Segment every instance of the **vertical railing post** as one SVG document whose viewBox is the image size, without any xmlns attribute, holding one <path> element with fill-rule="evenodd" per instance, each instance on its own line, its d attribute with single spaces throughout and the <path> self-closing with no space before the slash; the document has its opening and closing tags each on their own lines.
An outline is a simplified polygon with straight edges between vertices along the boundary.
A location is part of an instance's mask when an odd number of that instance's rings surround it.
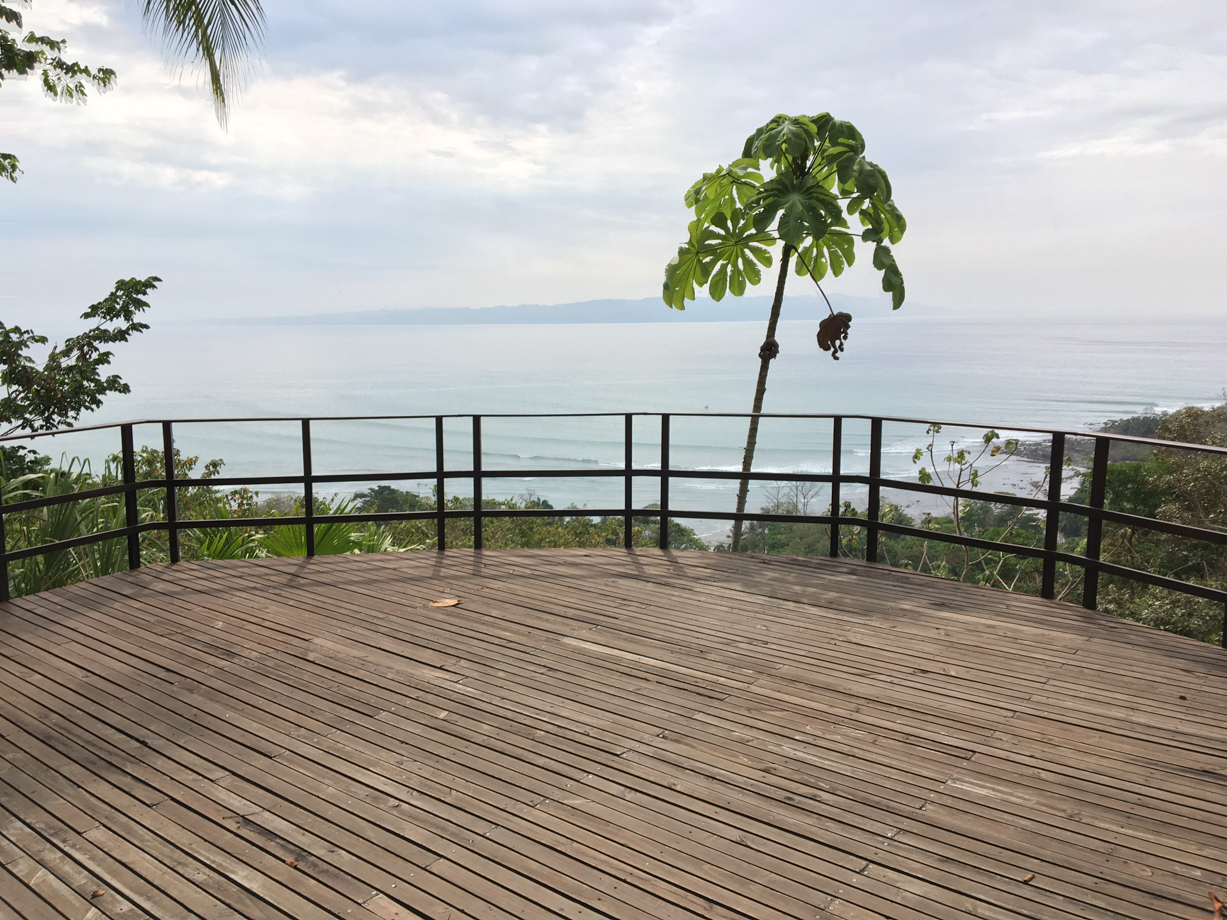
<svg viewBox="0 0 1227 920">
<path fill-rule="evenodd" d="M 871 437 L 869 475 L 870 481 L 867 517 L 870 522 L 867 529 L 866 561 L 878 562 L 879 538 L 878 528 L 874 525 L 880 518 L 880 486 L 879 481 L 881 474 L 882 420 L 874 417 L 871 421 Z"/>
<path fill-rule="evenodd" d="M 437 550 L 446 550 L 446 491 L 445 487 L 446 481 L 443 474 L 445 469 L 444 434 L 444 421 L 442 416 L 436 416 L 435 423 L 436 483 L 436 508 Z"/>
<path fill-rule="evenodd" d="M 133 440 L 133 425 L 121 425 L 122 463 L 123 480 L 125 485 L 125 506 L 129 569 L 134 570 L 140 568 L 140 538 L 136 529 L 139 523 L 138 505 L 135 485 L 136 481 L 135 458 Z"/>
<path fill-rule="evenodd" d="M 1111 440 L 1103 437 L 1096 437 L 1092 470 L 1092 478 L 1088 505 L 1092 509 L 1103 509 L 1105 500 L 1107 470 Z M 1100 560 L 1103 522 L 1100 516 L 1093 514 L 1088 517 L 1087 538 L 1085 553 L 1086 559 L 1096 562 Z M 1087 609 L 1097 609 L 1097 602 L 1099 571 L 1097 567 L 1086 566 L 1084 579 L 1083 606 Z"/>
<path fill-rule="evenodd" d="M 302 435 L 304 497 L 305 537 L 306 557 L 315 557 L 314 506 L 313 479 L 310 419 L 302 419 Z"/>
<path fill-rule="evenodd" d="M 1047 498 L 1050 504 L 1046 517 L 1045 528 L 1045 552 L 1049 554 L 1057 552 L 1060 520 L 1060 510 L 1056 505 L 1061 501 L 1065 450 L 1065 435 L 1055 431 L 1052 435 L 1050 458 L 1048 492 Z M 1046 555 L 1043 561 L 1041 592 L 1041 597 L 1047 599 L 1055 599 L 1056 561 L 1052 555 Z"/>
<path fill-rule="evenodd" d="M 661 459 L 660 514 L 659 548 L 665 550 L 669 548 L 669 490 L 670 440 L 670 416 L 662 413 L 661 420 Z"/>
<path fill-rule="evenodd" d="M 10 598 L 10 593 L 7 548 L 7 541 L 4 523 L 4 514 L 2 506 L 0 506 L 0 602 L 7 602 Z"/>
<path fill-rule="evenodd" d="M 481 417 L 475 415 L 472 420 L 473 424 L 472 430 L 474 511 L 473 520 L 473 527 L 474 549 L 479 550 L 483 548 L 482 481 L 482 460 Z"/>
<path fill-rule="evenodd" d="M 179 532 L 177 513 L 177 490 L 175 486 L 176 472 L 174 455 L 172 422 L 165 420 L 162 424 L 164 459 L 164 469 L 166 481 L 166 508 L 165 512 L 167 529 L 169 560 L 173 564 L 178 563 L 180 559 Z"/>
<path fill-rule="evenodd" d="M 633 517 L 632 513 L 633 495 L 633 415 L 629 413 L 625 415 L 624 448 L 624 548 L 633 548 Z"/>
<path fill-rule="evenodd" d="M 831 558 L 837 558 L 840 554 L 840 524 L 839 526 L 842 443 L 842 418 L 836 416 L 833 420 L 832 437 L 832 472 L 830 514 L 832 519 L 830 525 L 830 541 L 829 554 Z"/>
</svg>

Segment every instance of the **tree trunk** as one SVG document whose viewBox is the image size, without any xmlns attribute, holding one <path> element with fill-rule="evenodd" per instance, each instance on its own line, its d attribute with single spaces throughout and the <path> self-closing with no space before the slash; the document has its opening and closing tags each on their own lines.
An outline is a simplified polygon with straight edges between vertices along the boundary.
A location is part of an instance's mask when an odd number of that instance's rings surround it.
<svg viewBox="0 0 1227 920">
<path fill-rule="evenodd" d="M 756 445 L 759 423 L 758 415 L 762 409 L 770 363 L 775 358 L 779 351 L 775 336 L 793 248 L 786 243 L 782 249 L 780 269 L 765 340 L 759 352 L 761 362 L 752 410 L 754 414 L 750 420 L 741 473 L 746 474 L 751 471 Z M 743 477 L 740 482 L 737 500 L 736 511 L 739 515 L 744 512 L 748 493 L 749 479 Z M 740 552 L 742 529 L 742 520 L 734 521 L 730 548 L 732 552 Z"/>
</svg>

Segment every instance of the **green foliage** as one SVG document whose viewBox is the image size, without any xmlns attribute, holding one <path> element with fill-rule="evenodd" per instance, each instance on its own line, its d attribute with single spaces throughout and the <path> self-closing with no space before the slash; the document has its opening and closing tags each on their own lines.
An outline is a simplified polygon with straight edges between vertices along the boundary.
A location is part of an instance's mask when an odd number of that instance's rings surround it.
<svg viewBox="0 0 1227 920">
<path fill-rule="evenodd" d="M 979 549 L 915 537 L 888 536 L 883 540 L 888 552 L 893 545 L 901 567 L 971 583 L 1036 595 L 1040 593 L 1042 569 L 1040 562 L 1001 551 Z M 949 515 L 924 515 L 919 525 L 922 529 L 1035 548 L 1044 545 L 1044 518 L 1023 506 L 987 499 L 983 501 L 941 497 L 949 510 Z M 976 448 L 959 447 L 956 441 L 949 441 L 943 452 L 935 447 L 943 426 L 934 423 L 927 428 L 928 443 L 913 452 L 913 464 L 928 460 L 928 465 L 918 467 L 919 482 L 963 490 L 981 489 L 986 478 L 1018 454 L 1022 445 L 1018 439 L 1004 439 L 994 430 L 984 431 Z M 1059 565 L 1055 587 L 1057 599 L 1069 596 L 1081 582 L 1081 569 Z M 1055 471 L 1045 467 L 1042 477 L 1032 484 L 1028 498 L 1039 499 L 1045 495 L 1051 475 L 1064 476 L 1064 469 Z M 1072 544 L 1066 548 L 1077 551 Z"/>
<path fill-rule="evenodd" d="M 1041 569 L 1037 561 L 1002 552 L 972 550 L 925 536 L 899 535 L 883 531 L 879 533 L 879 561 L 888 565 L 955 580 L 1036 595 L 1040 593 Z M 1043 521 L 1034 515 L 1020 514 L 1016 506 L 986 501 L 966 501 L 959 503 L 959 523 L 952 515 L 926 515 L 918 522 L 892 501 L 882 501 L 879 514 L 880 521 L 941 533 L 956 533 L 1020 545 L 1035 546 L 1043 545 Z M 830 530 L 827 524 L 751 522 L 743 535 L 742 548 L 748 552 L 809 556 L 828 556 L 830 551 Z M 848 558 L 865 558 L 868 532 L 860 525 L 845 523 L 840 526 L 839 555 Z M 764 514 L 802 514 L 815 513 L 791 498 L 775 498 L 762 508 Z M 1079 582 L 1080 570 L 1062 566 L 1059 571 L 1059 592 L 1065 597 Z M 865 517 L 866 512 L 845 501 L 841 506 L 841 518 Z"/>
<path fill-rule="evenodd" d="M 396 489 L 387 485 L 378 485 L 369 489 L 355 493 L 354 498 L 357 511 L 361 513 L 380 513 L 413 512 L 433 508 L 433 502 L 428 502 L 416 493 Z"/>
<path fill-rule="evenodd" d="M 103 93 L 113 86 L 116 76 L 115 71 L 109 68 L 91 68 L 62 58 L 67 42 L 30 32 L 21 38 L 23 15 L 11 5 L 0 4 L 0 83 L 12 76 L 38 75 L 44 90 L 51 98 L 67 102 L 85 102 L 87 95 L 87 82 Z M 10 28 L 16 29 L 16 34 L 9 33 Z"/>
<path fill-rule="evenodd" d="M 361 541 L 358 523 L 334 522 L 314 524 L 315 551 L 317 555 L 345 554 L 356 551 Z M 282 527 L 275 527 L 258 540 L 268 556 L 284 557 L 306 556 L 306 527 L 300 524 Z M 342 515 L 354 513 L 353 504 L 343 500 L 330 501 L 316 497 L 313 510 L 316 515 Z M 300 506 L 294 509 L 294 514 L 303 514 Z"/>
<path fill-rule="evenodd" d="M 707 551 L 711 548 L 700 539 L 693 529 L 671 519 L 669 523 L 668 536 L 668 547 L 674 550 L 686 550 Z M 633 533 L 633 545 L 638 546 L 659 546 L 660 524 L 659 517 L 632 517 Z M 643 510 L 655 510 L 660 508 L 659 502 L 645 505 Z M 616 545 L 620 545 L 621 526 L 618 530 L 619 541 Z"/>
<path fill-rule="evenodd" d="M 1227 533 L 1227 456 L 1169 448 L 1155 450 L 1153 459 L 1141 463 L 1109 463 L 1104 505 L 1110 509 Z M 1219 589 L 1227 589 L 1227 547 L 1108 521 L 1104 523 L 1102 556 L 1107 561 Z M 1218 642 L 1221 636 L 1223 611 L 1221 604 L 1109 576 L 1101 588 L 1100 607 L 1118 615 L 1207 642 Z M 1211 409 L 1189 407 L 1160 418 L 1155 433 L 1162 440 L 1227 447 L 1227 403 Z M 1085 501 L 1089 491 L 1089 477 L 1085 477 L 1077 498 Z"/>
<path fill-rule="evenodd" d="M 70 539 L 85 534 L 101 532 L 123 526 L 124 516 L 122 500 L 114 495 L 63 503 L 5 516 L 6 542 L 10 550 Z M 30 594 L 116 571 L 126 559 L 123 549 L 115 546 L 121 542 L 113 540 L 86 547 L 75 547 L 10 563 L 11 592 L 15 596 Z M 58 467 L 3 481 L 3 499 L 7 503 L 42 497 L 57 497 L 95 488 L 114 480 L 115 470 L 108 465 L 101 476 L 94 476 L 87 462 L 74 459 Z"/>
<path fill-rule="evenodd" d="M 1171 448 L 1144 452 L 1149 459 L 1108 463 L 1104 505 L 1111 510 L 1227 532 L 1227 457 Z M 880 533 L 880 560 L 893 566 L 1032 595 L 1040 594 L 1042 563 L 1001 551 L 976 550 L 922 537 Z M 1210 587 L 1227 590 L 1227 547 L 1106 520 L 1101 551 L 1103 560 Z M 1222 604 L 1107 575 L 1100 580 L 1099 607 L 1118 616 L 1215 644 L 1221 640 Z M 930 531 L 1034 547 L 1043 546 L 1045 524 L 1041 514 L 986 497 L 983 501 L 947 501 L 948 514 L 924 516 L 916 523 L 890 502 L 883 502 L 881 519 Z M 977 490 L 988 474 L 1019 452 L 1019 444 L 988 430 L 974 450 L 950 442 L 947 450 L 936 449 L 940 425 L 928 428 L 929 442 L 913 454 L 920 482 Z M 1114 420 L 1112 430 L 1138 437 L 1152 433 L 1165 440 L 1227 446 L 1227 407 L 1207 410 L 1193 406 L 1167 416 Z M 748 525 L 741 547 L 750 552 L 821 556 L 829 554 L 829 528 L 821 524 L 755 522 Z M 764 514 L 809 514 L 818 487 L 790 483 L 773 486 Z M 1062 516 L 1059 535 L 1064 550 L 1078 556 L 1086 550 L 1086 517 L 1068 514 Z M 1083 580 L 1080 566 L 1057 564 L 1056 597 L 1076 599 Z M 840 554 L 863 559 L 866 534 L 853 524 L 841 526 Z M 1067 501 L 1086 504 L 1090 489 L 1090 473 L 1079 471 L 1080 487 Z M 1047 491 L 1048 469 L 1031 494 L 1038 498 Z M 840 513 L 848 518 L 863 514 L 845 501 Z"/>
<path fill-rule="evenodd" d="M 162 279 L 150 277 L 143 280 L 134 278 L 117 281 L 111 294 L 88 308 L 81 318 L 95 323 L 81 334 L 66 339 L 62 347 L 53 347 L 41 366 L 37 365 L 28 353 L 32 346 L 45 345 L 48 339 L 32 330 L 0 323 L 0 385 L 5 389 L 0 401 L 0 425 L 8 426 L 5 435 L 18 430 L 48 430 L 71 425 L 84 412 L 100 408 L 104 396 L 113 393 L 129 393 L 130 387 L 114 374 L 103 376 L 102 370 L 109 365 L 114 354 L 104 346 L 128 341 L 131 336 L 150 328 L 135 317 L 150 306 L 144 298 Z"/>
<path fill-rule="evenodd" d="M 0 480 L 8 481 L 20 478 L 33 473 L 41 473 L 47 471 L 51 464 L 51 458 L 25 447 L 4 445 L 0 447 Z"/>
<path fill-rule="evenodd" d="M 882 273 L 882 286 L 898 309 L 905 297 L 904 281 L 889 246 L 902 240 L 907 224 L 894 202 L 886 172 L 864 157 L 865 141 L 854 126 L 824 113 L 813 117 L 778 115 L 747 138 L 741 158 L 704 175 L 687 192 L 683 201 L 694 213 L 687 240 L 666 268 L 662 299 L 671 307 L 684 310 L 686 301 L 695 299 L 696 288 L 708 285 L 710 295 L 718 302 L 728 290 L 737 296 L 761 280 L 760 266 L 771 267 L 769 248 L 779 241 L 785 243 L 785 262 L 792 252 L 797 253 L 796 272 L 819 281 L 830 271 L 836 277 L 855 260 L 855 239 L 874 243 L 873 266 Z M 848 220 L 854 216 L 861 229 L 853 230 Z"/>
<path fill-rule="evenodd" d="M 23 15 L 11 4 L 0 3 L 0 84 L 12 77 L 38 76 L 45 92 L 49 97 L 65 102 L 85 103 L 88 84 L 103 93 L 113 87 L 116 77 L 115 71 L 109 68 L 92 68 L 65 59 L 63 55 L 67 42 L 30 32 L 22 37 Z M 0 178 L 15 182 L 21 172 L 18 158 L 10 153 L 0 153 Z"/>
<path fill-rule="evenodd" d="M 1113 510 L 1148 517 L 1156 517 L 1167 496 L 1162 484 L 1165 467 L 1161 461 L 1151 459 L 1147 461 L 1109 463 L 1106 471 L 1105 488 L 1105 506 Z M 1085 537 L 1087 530 L 1087 518 L 1080 515 L 1065 515 L 1062 519 L 1061 533 L 1066 537 Z M 1091 471 L 1083 470 L 1078 472 L 1079 488 L 1067 499 L 1070 503 L 1085 505 L 1089 503 L 1091 484 Z"/>
<path fill-rule="evenodd" d="M 1160 426 L 1167 417 L 1169 413 L 1151 413 L 1117 419 L 1108 420 L 1098 429 L 1102 432 L 1142 438 L 1155 438 L 1160 437 L 1159 432 Z"/>
<path fill-rule="evenodd" d="M 264 555 L 264 548 L 261 543 L 259 534 L 244 528 L 220 527 L 216 528 L 200 528 L 181 533 L 181 541 L 184 537 L 193 544 L 194 551 L 189 554 L 190 558 L 216 560 L 257 558 Z M 225 519 L 230 517 L 229 511 L 223 506 L 219 511 L 216 519 Z"/>
<path fill-rule="evenodd" d="M 302 524 L 257 527 L 244 524 L 244 519 L 303 515 L 302 496 L 276 495 L 264 500 L 248 488 L 221 490 L 207 483 L 221 474 L 224 462 L 215 459 L 201 465 L 199 456 L 184 456 L 175 449 L 176 477 L 201 479 L 205 482 L 176 488 L 177 513 L 181 522 L 180 551 L 182 560 L 250 558 L 306 555 L 306 531 Z M 485 547 L 581 547 L 622 546 L 624 521 L 619 517 L 592 518 L 576 507 L 559 516 L 487 517 L 482 528 Z M 126 522 L 122 496 L 104 496 L 6 515 L 7 544 L 9 551 L 119 528 Z M 11 590 L 16 597 L 121 570 L 127 566 L 126 541 L 121 538 L 11 563 Z M 391 552 L 424 549 L 438 544 L 434 519 L 374 524 L 324 520 L 315 524 L 316 554 Z M 0 478 L 5 502 L 84 491 L 122 482 L 120 455 L 108 457 L 101 475 L 92 474 L 88 464 L 74 459 L 42 471 Z M 353 501 L 315 496 L 316 516 L 342 515 L 356 512 L 434 511 L 435 498 L 380 485 L 358 493 Z M 164 479 L 163 451 L 143 445 L 134 455 L 137 482 Z M 166 492 L 160 487 L 138 492 L 138 516 L 141 523 L 166 520 Z M 144 564 L 169 561 L 169 544 L 166 532 L 154 530 L 140 536 Z M 491 510 L 553 510 L 549 502 L 531 493 L 517 499 L 486 499 L 482 507 Z M 652 516 L 635 516 L 632 537 L 635 546 L 658 546 L 659 521 Z M 670 525 L 670 545 L 677 549 L 708 549 L 693 530 L 673 520 Z M 472 520 L 454 519 L 447 522 L 447 542 L 450 547 L 473 546 Z M 472 499 L 453 496 L 445 503 L 449 510 L 472 510 Z M 192 527 L 192 521 L 230 521 L 229 527 Z M 44 459 L 35 455 L 29 464 L 42 468 Z"/>
<path fill-rule="evenodd" d="M 575 513 L 555 516 L 485 517 L 483 521 L 483 546 L 490 549 L 509 548 L 618 547 L 623 545 L 624 522 L 621 517 L 592 517 L 584 514 L 582 509 L 573 506 L 564 510 Z M 436 546 L 436 524 L 429 519 L 386 525 L 398 541 Z M 483 500 L 482 507 L 487 510 L 552 510 L 553 505 L 534 494 L 530 493 L 518 498 Z M 638 547 L 659 545 L 659 519 L 647 516 L 635 516 L 632 520 L 632 544 Z M 451 547 L 473 547 L 473 527 L 471 519 L 451 519 L 446 522 L 446 546 Z M 672 520 L 669 529 L 670 546 L 676 549 L 707 550 L 707 546 L 692 529 Z M 445 501 L 447 510 L 472 510 L 473 499 L 454 496 Z M 434 510 L 434 500 L 421 497 L 422 510 Z M 650 510 L 659 506 L 649 504 L 644 510 Z"/>
<path fill-rule="evenodd" d="M 978 550 L 919 535 L 901 535 L 880 531 L 878 561 L 898 567 L 970 583 L 1039 595 L 1042 570 L 1038 562 L 1001 551 Z M 878 518 L 884 522 L 929 531 L 1034 547 L 1043 546 L 1044 521 L 1020 506 L 994 501 L 988 496 L 985 501 L 945 499 L 949 514 L 925 514 L 918 522 L 892 501 L 882 500 Z M 1016 454 L 1020 446 L 1016 439 L 1004 439 L 995 431 L 985 431 L 974 450 L 950 441 L 944 451 L 935 447 L 943 427 L 935 424 L 927 428 L 928 444 L 915 450 L 912 462 L 929 461 L 917 471 L 921 483 L 974 491 L 982 486 L 985 478 Z M 830 551 L 830 529 L 826 524 L 752 522 L 743 537 L 742 547 L 745 551 L 826 557 Z M 778 483 L 768 489 L 769 503 L 761 509 L 766 514 L 809 515 L 819 493 L 816 484 Z M 862 526 L 849 523 L 839 526 L 839 555 L 853 558 L 865 558 L 868 534 Z M 1057 596 L 1066 597 L 1080 581 L 1080 569 L 1060 567 Z M 866 516 L 845 500 L 839 514 L 846 519 Z M 1033 497 L 1044 493 L 1047 475 L 1034 485 Z"/>
<path fill-rule="evenodd" d="M 741 551 L 766 554 L 824 557 L 830 554 L 830 526 L 820 523 L 752 521 L 748 523 L 742 538 Z M 867 544 L 867 533 L 861 525 L 843 524 L 839 532 L 839 555 L 846 558 L 864 558 Z M 806 501 L 798 502 L 795 497 L 771 497 L 768 504 L 760 508 L 763 514 L 794 515 L 815 514 Z M 882 561 L 891 565 L 909 567 L 906 553 L 902 552 L 900 539 L 884 533 L 879 543 Z M 912 527 L 916 522 L 894 503 L 885 500 L 880 507 L 880 521 Z M 841 502 L 841 517 L 864 517 L 865 511 L 856 509 L 852 502 Z M 778 489 L 769 491 L 769 496 L 777 496 L 795 490 Z M 715 547 L 719 551 L 728 551 L 726 544 Z M 830 515 L 830 505 L 820 513 Z"/>
</svg>

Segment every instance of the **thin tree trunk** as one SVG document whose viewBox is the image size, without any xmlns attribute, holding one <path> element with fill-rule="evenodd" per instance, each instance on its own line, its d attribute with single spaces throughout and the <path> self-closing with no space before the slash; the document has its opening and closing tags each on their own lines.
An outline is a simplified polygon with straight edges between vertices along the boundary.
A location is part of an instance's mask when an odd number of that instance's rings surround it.
<svg viewBox="0 0 1227 920">
<path fill-rule="evenodd" d="M 761 361 L 752 410 L 754 414 L 750 421 L 741 472 L 746 475 L 751 471 L 756 445 L 759 423 L 758 415 L 762 409 L 770 363 L 778 353 L 778 344 L 775 338 L 793 248 L 786 243 L 782 249 L 780 269 L 765 340 L 759 351 Z M 748 494 L 749 478 L 742 478 L 740 482 L 737 500 L 736 511 L 739 515 L 744 512 Z M 734 522 L 732 530 L 731 552 L 740 552 L 743 523 L 740 519 Z"/>
</svg>

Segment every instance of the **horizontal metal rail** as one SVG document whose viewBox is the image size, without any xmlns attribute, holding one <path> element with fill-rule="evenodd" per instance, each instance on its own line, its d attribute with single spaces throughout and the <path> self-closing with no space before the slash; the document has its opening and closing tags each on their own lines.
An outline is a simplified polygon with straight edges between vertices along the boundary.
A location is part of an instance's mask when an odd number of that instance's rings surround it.
<svg viewBox="0 0 1227 920">
<path fill-rule="evenodd" d="M 881 532 L 1041 560 L 1044 564 L 1042 596 L 1053 598 L 1055 565 L 1064 564 L 1084 571 L 1083 606 L 1096 607 L 1099 574 L 1108 574 L 1224 604 L 1224 644 L 1227 648 L 1227 590 L 1139 570 L 1100 559 L 1104 521 L 1223 546 L 1227 544 L 1227 532 L 1132 514 L 1103 507 L 1110 443 L 1125 442 L 1163 451 L 1180 450 L 1227 457 L 1227 448 L 1118 435 L 1009 426 L 1008 433 L 1041 434 L 1053 440 L 1049 468 L 1063 459 L 1072 438 L 1093 446 L 1089 504 L 1062 501 L 1059 488 L 1050 482 L 1046 499 L 886 478 L 880 473 L 883 423 L 984 429 L 1003 427 L 886 416 L 762 413 L 759 418 L 831 421 L 832 429 L 831 473 L 678 469 L 670 464 L 670 420 L 680 418 L 752 418 L 742 413 L 519 413 L 491 415 L 276 417 L 162 420 L 144 420 L 0 437 L 0 444 L 104 430 L 120 430 L 122 482 L 62 495 L 38 497 L 0 504 L 0 539 L 7 532 L 6 518 L 72 502 L 122 496 L 125 525 L 109 530 L 12 550 L 0 544 L 0 601 L 9 599 L 9 563 L 116 539 L 127 540 L 130 568 L 141 564 L 140 535 L 166 531 L 172 563 L 179 560 L 179 534 L 196 529 L 306 527 L 306 555 L 314 555 L 318 527 L 334 524 L 436 521 L 439 549 L 445 549 L 443 524 L 451 519 L 472 521 L 474 547 L 482 547 L 484 519 L 599 517 L 621 521 L 624 545 L 631 545 L 630 526 L 639 518 L 659 522 L 659 546 L 669 547 L 669 522 L 689 519 L 749 522 L 821 524 L 831 528 L 831 555 L 840 553 L 839 533 L 845 527 L 865 527 L 867 559 L 878 561 Z M 491 469 L 482 462 L 482 420 L 562 418 L 624 418 L 624 465 L 604 468 Z M 300 425 L 303 456 L 302 473 L 270 476 L 176 477 L 173 465 L 173 427 L 177 424 L 259 423 L 282 422 Z M 435 468 L 415 471 L 317 473 L 313 472 L 311 422 L 430 421 L 434 427 Z M 1044 515 L 1035 545 L 994 540 L 894 523 L 880 519 L 883 489 L 1011 506 Z M 739 513 L 670 507 L 669 485 L 680 480 L 741 480 L 830 484 L 833 499 L 828 514 Z M 482 499 L 484 482 L 494 479 L 568 479 L 624 479 L 624 505 L 611 508 L 498 508 Z M 267 486 L 297 486 L 303 490 L 303 515 L 190 520 L 179 516 L 177 496 L 185 489 Z M 320 484 L 431 481 L 438 492 L 436 508 L 414 511 L 317 514 L 314 492 Z M 147 425 L 160 425 L 166 477 L 136 481 L 134 428 Z M 852 419 L 870 422 L 869 474 L 841 472 L 844 423 Z M 632 466 L 634 418 L 660 418 L 660 468 Z M 472 469 L 447 469 L 444 462 L 445 420 L 466 420 L 472 423 L 471 441 L 461 448 L 473 456 Z M 1062 514 L 1079 516 L 1087 521 L 1086 553 L 1079 555 L 1061 549 L 1056 531 Z M 844 485 L 862 485 L 869 489 L 869 506 L 864 517 L 841 515 L 840 490 Z M 166 519 L 139 521 L 138 495 L 149 490 L 165 491 Z M 637 479 L 659 482 L 660 508 L 632 508 L 632 483 Z M 471 482 L 474 496 L 468 508 L 445 507 L 445 483 L 458 480 Z"/>
<path fill-rule="evenodd" d="M 783 413 L 677 412 L 669 414 L 674 418 L 725 418 L 748 419 L 756 417 L 763 419 L 860 420 L 955 428 L 991 429 L 1045 435 L 1061 434 L 1067 437 L 1087 440 L 1104 439 L 1170 449 L 1184 449 L 1227 456 L 1227 447 L 1162 440 L 1105 432 L 1095 432 L 961 421 L 937 421 L 910 417 L 876 416 L 857 414 Z M 73 434 L 89 431 L 114 430 L 129 426 L 176 424 L 297 423 L 303 419 L 297 416 L 262 416 L 254 417 L 181 418 L 168 420 L 158 419 L 140 419 L 44 431 L 16 433 L 0 436 L 0 444 L 18 441 Z M 621 418 L 626 416 L 659 418 L 662 413 L 641 411 L 632 413 L 612 412 L 570 413 L 506 413 L 484 414 L 485 419 Z M 472 419 L 472 414 L 446 414 L 442 415 L 377 415 L 311 416 L 312 421 L 432 421 L 436 419 Z"/>
<path fill-rule="evenodd" d="M 883 488 L 1015 506 L 1040 511 L 1055 510 L 1062 513 L 1125 524 L 1136 529 L 1151 530 L 1227 546 L 1227 531 L 1215 530 L 1075 503 L 915 483 L 882 477 L 848 474 L 839 478 L 843 484 L 876 485 Z M 263 485 L 305 485 L 303 476 L 176 479 L 172 482 L 165 479 L 144 480 L 130 485 L 120 484 L 61 495 L 3 504 L 3 514 L 10 514 L 92 498 L 153 489 Z M 669 475 L 672 481 L 695 479 L 739 480 L 746 477 L 752 481 L 833 483 L 835 477 L 830 474 L 806 473 L 670 470 Z M 481 470 L 482 479 L 593 478 L 621 478 L 627 476 L 627 470 L 616 468 L 601 470 Z M 440 476 L 434 471 L 426 473 L 395 473 L 314 475 L 312 483 L 378 482 L 411 480 L 428 481 Z M 352 515 L 313 515 L 321 522 L 332 519 L 352 521 L 399 520 L 410 518 L 374 518 Z M 734 514 L 723 512 L 709 513 L 729 520 L 768 519 L 759 513 Z M 629 475 L 638 478 L 660 478 L 661 470 L 632 468 Z M 474 470 L 452 470 L 441 474 L 446 479 L 473 479 Z M 686 512 L 687 517 L 705 517 L 708 513 Z M 586 515 L 605 515 L 605 511 L 585 510 Z M 805 520 L 816 523 L 828 523 L 808 515 Z M 490 509 L 483 509 L 485 517 L 494 514 Z M 621 515 L 625 509 L 607 512 Z M 279 518 L 279 522 L 288 523 L 290 518 Z M 234 519 L 249 522 L 252 518 Z M 426 516 L 435 516 L 433 509 Z"/>
</svg>

